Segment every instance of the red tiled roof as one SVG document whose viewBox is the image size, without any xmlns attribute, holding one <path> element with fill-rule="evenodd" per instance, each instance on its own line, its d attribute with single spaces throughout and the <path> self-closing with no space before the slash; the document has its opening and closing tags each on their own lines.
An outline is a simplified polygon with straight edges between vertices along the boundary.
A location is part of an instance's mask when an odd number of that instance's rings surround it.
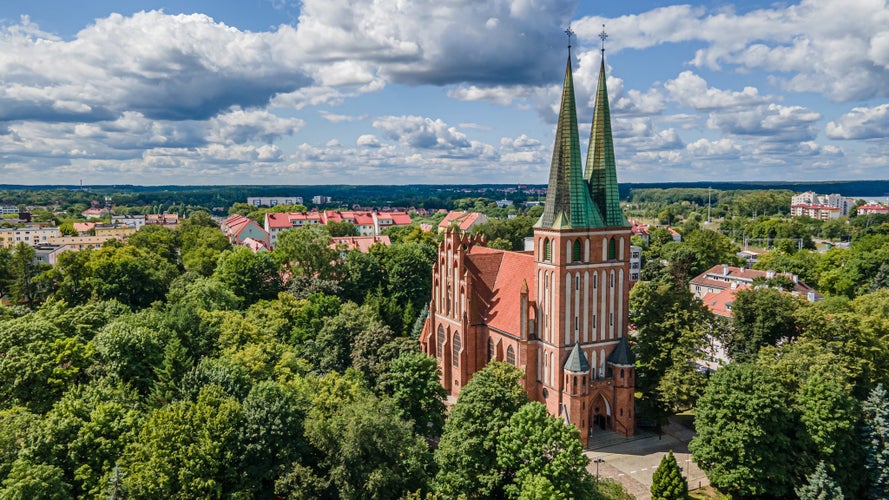
<svg viewBox="0 0 889 500">
<path fill-rule="evenodd" d="M 71 224 L 73 225 L 73 229 L 79 233 L 87 232 L 94 228 L 98 224 L 93 222 L 87 222 L 83 223 L 78 222 Z"/>
<path fill-rule="evenodd" d="M 730 306 L 734 300 L 736 291 L 749 288 L 747 286 L 741 285 L 734 289 L 730 288 L 716 292 L 705 294 L 701 299 L 704 304 L 713 314 L 724 317 L 731 317 L 732 313 L 730 309 Z"/>
<path fill-rule="evenodd" d="M 731 288 L 732 282 L 743 284 L 750 284 L 756 278 L 766 278 L 770 271 L 766 271 L 730 266 L 725 266 L 720 264 L 714 266 L 708 270 L 692 279 L 689 284 L 710 287 L 716 289 L 720 289 Z M 804 297 L 810 292 L 814 292 L 817 300 L 824 297 L 811 287 L 797 279 L 794 285 L 794 292 Z M 784 276 L 793 279 L 793 275 L 786 273 L 774 273 L 775 276 Z"/>
<path fill-rule="evenodd" d="M 439 223 L 438 228 L 445 229 L 456 223 L 459 227 L 459 229 L 465 231 L 470 229 L 483 215 L 475 212 L 453 211 L 448 213 L 446 217 Z"/>
<path fill-rule="evenodd" d="M 262 251 L 267 251 L 267 249 L 264 242 L 256 240 L 252 238 L 247 238 L 242 242 L 242 246 L 249 248 L 255 253 Z"/>
<path fill-rule="evenodd" d="M 466 261 L 467 268 L 474 279 L 474 291 L 478 298 L 480 320 L 492 328 L 514 334 L 520 333 L 521 305 L 521 290 L 523 281 L 529 283 L 529 302 L 536 299 L 536 290 L 533 286 L 536 266 L 532 253 L 513 252 L 473 246 Z"/>
<path fill-rule="evenodd" d="M 363 253 L 368 253 L 371 247 L 376 244 L 381 244 L 387 246 L 392 245 L 388 235 L 383 235 L 381 236 L 368 236 L 336 237 L 332 238 L 332 242 L 331 247 L 337 249 L 344 247 L 346 251 L 357 249 Z"/>
<path fill-rule="evenodd" d="M 381 212 L 377 214 L 377 220 L 379 221 L 389 219 L 387 220 L 391 220 L 391 224 L 398 225 L 408 225 L 412 223 L 410 216 L 405 212 Z"/>
</svg>

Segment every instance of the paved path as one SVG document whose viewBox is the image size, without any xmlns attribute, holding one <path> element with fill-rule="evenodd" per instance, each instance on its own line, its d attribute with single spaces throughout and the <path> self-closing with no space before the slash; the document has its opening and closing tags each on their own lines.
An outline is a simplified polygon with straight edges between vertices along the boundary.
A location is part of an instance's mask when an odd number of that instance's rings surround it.
<svg viewBox="0 0 889 500">
<path fill-rule="evenodd" d="M 684 475 L 689 474 L 689 489 L 695 489 L 709 484 L 709 480 L 691 459 L 687 446 L 694 434 L 685 427 L 671 422 L 660 437 L 656 435 L 635 439 L 626 440 L 613 444 L 606 443 L 604 447 L 585 451 L 585 455 L 592 459 L 588 469 L 592 474 L 596 475 L 596 457 L 605 461 L 599 463 L 599 477 L 610 477 L 622 483 L 631 494 L 635 495 L 638 500 L 651 500 L 650 489 L 653 474 L 668 451 L 672 450 L 675 458 L 682 469 Z M 595 442 L 591 445 L 596 448 Z"/>
</svg>

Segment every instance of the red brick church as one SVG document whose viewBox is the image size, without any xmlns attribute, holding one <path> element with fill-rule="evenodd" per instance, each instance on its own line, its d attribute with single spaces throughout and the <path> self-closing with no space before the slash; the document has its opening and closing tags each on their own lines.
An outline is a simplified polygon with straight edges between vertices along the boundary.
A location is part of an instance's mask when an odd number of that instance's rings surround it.
<svg viewBox="0 0 889 500">
<path fill-rule="evenodd" d="M 437 261 L 433 269 L 433 298 L 420 340 L 425 353 L 438 359 L 444 388 L 455 397 L 474 374 L 494 358 L 514 365 L 525 371 L 524 386 L 530 399 L 545 404 L 551 414 L 559 416 L 577 427 L 584 442 L 591 432 L 606 428 L 626 436 L 634 434 L 635 418 L 634 393 L 635 381 L 634 358 L 627 341 L 628 321 L 628 296 L 631 283 L 630 262 L 630 226 L 620 209 L 603 54 L 585 171 L 582 167 L 569 45 L 569 52 L 544 211 L 534 228 L 533 251 L 517 252 L 486 248 L 483 238 L 449 232 L 439 246 Z"/>
</svg>

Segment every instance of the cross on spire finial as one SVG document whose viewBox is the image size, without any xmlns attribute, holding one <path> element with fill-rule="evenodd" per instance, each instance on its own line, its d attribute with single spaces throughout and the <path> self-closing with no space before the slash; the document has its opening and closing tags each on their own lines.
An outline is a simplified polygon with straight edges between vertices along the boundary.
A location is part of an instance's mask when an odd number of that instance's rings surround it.
<svg viewBox="0 0 889 500">
<path fill-rule="evenodd" d="M 564 32 L 567 35 L 568 39 L 568 45 L 569 53 L 572 46 L 571 43 L 571 39 L 574 34 L 575 34 L 571 27 L 570 22 L 567 28 Z"/>
<path fill-rule="evenodd" d="M 602 32 L 598 35 L 602 42 L 601 43 L 601 51 L 604 58 L 605 46 L 605 40 L 606 40 L 608 36 L 606 32 L 605 31 L 605 26 L 603 23 L 602 28 Z"/>
</svg>

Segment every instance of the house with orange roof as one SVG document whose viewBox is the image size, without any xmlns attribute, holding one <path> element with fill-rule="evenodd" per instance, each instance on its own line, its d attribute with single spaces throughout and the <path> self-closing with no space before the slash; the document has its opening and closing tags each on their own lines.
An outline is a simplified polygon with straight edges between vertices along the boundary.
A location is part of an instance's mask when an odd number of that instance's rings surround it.
<svg viewBox="0 0 889 500">
<path fill-rule="evenodd" d="M 261 242 L 264 246 L 268 246 L 268 233 L 255 221 L 239 214 L 234 214 L 223 220 L 219 227 L 233 245 L 244 245 L 246 240 L 250 239 L 256 241 Z"/>
<path fill-rule="evenodd" d="M 438 233 L 444 232 L 450 228 L 455 228 L 461 232 L 471 232 L 472 228 L 479 224 L 485 223 L 489 221 L 488 217 L 484 214 L 475 212 L 457 211 L 450 211 L 447 215 L 438 225 Z"/>
<path fill-rule="evenodd" d="M 100 219 L 105 217 L 109 213 L 108 209 L 102 208 L 90 208 L 84 211 L 80 214 L 86 219 Z"/>
<path fill-rule="evenodd" d="M 797 275 L 790 273 L 779 273 L 769 270 L 765 271 L 719 264 L 693 278 L 690 282 L 689 287 L 694 296 L 703 302 L 714 314 L 724 317 L 731 317 L 731 305 L 737 290 L 755 286 L 755 281 L 767 280 L 779 277 L 784 277 L 791 281 L 794 288 L 788 292 L 793 295 L 802 297 L 811 302 L 822 300 L 824 296 L 808 285 L 799 280 Z"/>
<path fill-rule="evenodd" d="M 881 203 L 875 202 L 870 202 L 868 203 L 857 207 L 856 212 L 859 215 L 884 214 L 889 214 L 889 206 Z"/>
<path fill-rule="evenodd" d="M 80 236 L 84 236 L 96 227 L 98 223 L 94 222 L 76 222 L 72 224 L 73 228 Z"/>
<path fill-rule="evenodd" d="M 357 250 L 363 253 L 368 253 L 373 245 L 378 245 L 390 246 L 391 242 L 388 235 L 381 235 L 379 236 L 361 236 L 333 237 L 331 247 L 339 250 L 344 254 L 352 250 Z"/>
</svg>

